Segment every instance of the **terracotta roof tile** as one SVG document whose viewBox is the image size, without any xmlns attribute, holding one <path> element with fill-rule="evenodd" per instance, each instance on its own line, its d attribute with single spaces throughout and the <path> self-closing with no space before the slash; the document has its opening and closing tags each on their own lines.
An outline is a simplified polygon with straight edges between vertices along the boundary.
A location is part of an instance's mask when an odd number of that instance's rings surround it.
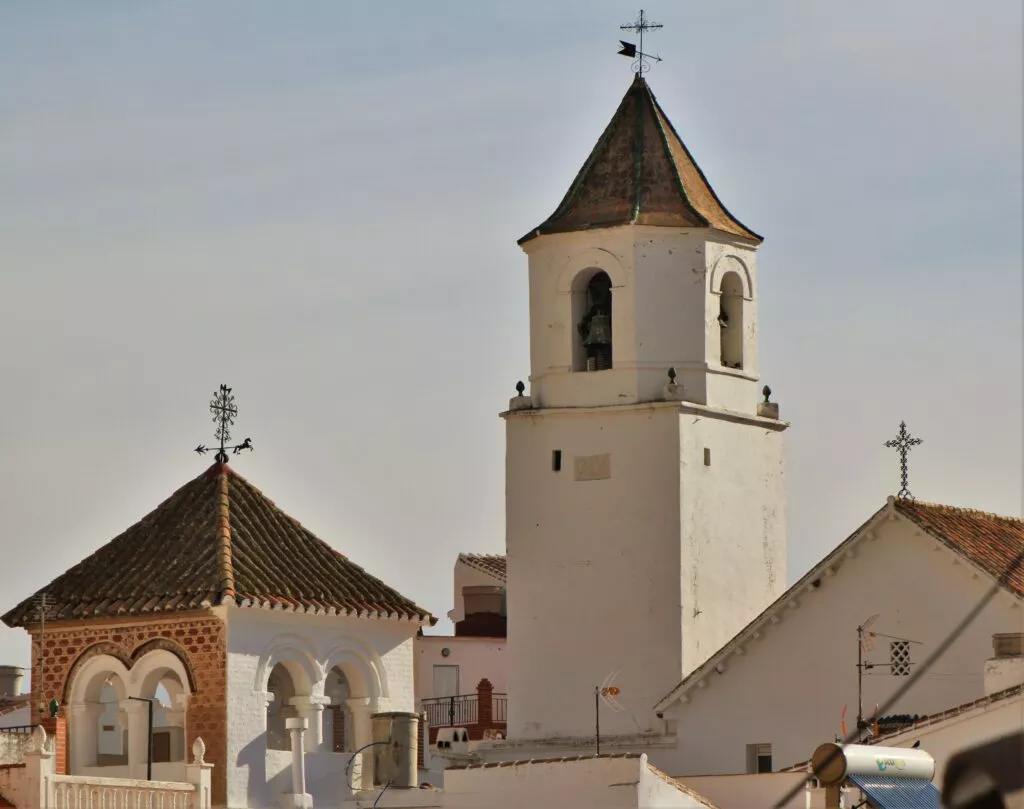
<svg viewBox="0 0 1024 809">
<path fill-rule="evenodd" d="M 520 244 L 540 235 L 630 224 L 676 227 L 711 227 L 759 243 L 763 239 L 734 218 L 721 202 L 656 100 L 645 80 L 637 75 L 610 122 L 556 210 L 545 222 L 519 240 Z"/>
<path fill-rule="evenodd" d="M 914 522 L 930 534 L 991 575 L 1012 592 L 1024 597 L 1024 520 L 964 508 L 907 500 L 895 500 L 895 509 Z"/>
<path fill-rule="evenodd" d="M 458 561 L 483 572 L 504 583 L 507 581 L 507 572 L 506 557 L 503 555 L 488 555 L 463 553 L 459 554 Z"/>
<path fill-rule="evenodd" d="M 48 621 L 194 610 L 233 600 L 242 605 L 271 605 L 284 608 L 435 622 L 430 614 L 342 555 L 280 510 L 256 488 L 226 465 L 217 463 L 181 488 L 144 518 L 42 589 L 56 604 L 47 614 Z M 2 617 L 8 626 L 24 626 L 36 620 L 31 596 Z"/>
</svg>

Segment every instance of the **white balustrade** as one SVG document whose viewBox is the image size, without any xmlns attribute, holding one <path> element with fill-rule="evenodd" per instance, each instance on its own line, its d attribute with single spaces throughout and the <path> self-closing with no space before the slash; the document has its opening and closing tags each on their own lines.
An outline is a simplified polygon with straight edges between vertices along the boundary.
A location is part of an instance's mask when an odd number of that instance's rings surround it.
<svg viewBox="0 0 1024 809">
<path fill-rule="evenodd" d="M 191 783 L 146 781 L 85 776 L 51 775 L 48 778 L 52 809 L 199 809 L 195 805 L 195 788 Z"/>
</svg>

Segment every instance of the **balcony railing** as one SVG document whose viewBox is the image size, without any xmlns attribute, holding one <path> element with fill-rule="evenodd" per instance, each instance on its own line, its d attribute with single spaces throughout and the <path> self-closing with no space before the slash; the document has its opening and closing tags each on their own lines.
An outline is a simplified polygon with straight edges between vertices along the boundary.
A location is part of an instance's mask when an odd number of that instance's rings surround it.
<svg viewBox="0 0 1024 809">
<path fill-rule="evenodd" d="M 480 695 L 475 694 L 426 699 L 422 700 L 422 707 L 427 716 L 427 722 L 431 728 L 444 727 L 460 727 L 474 725 L 483 722 L 487 724 L 505 724 L 507 720 L 507 698 L 506 694 L 492 693 L 489 715 L 481 717 Z"/>
</svg>

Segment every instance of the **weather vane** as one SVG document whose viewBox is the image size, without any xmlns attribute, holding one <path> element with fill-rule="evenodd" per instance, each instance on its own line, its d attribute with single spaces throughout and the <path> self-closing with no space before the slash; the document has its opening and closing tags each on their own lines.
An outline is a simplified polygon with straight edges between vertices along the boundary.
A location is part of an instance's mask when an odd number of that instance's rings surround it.
<svg viewBox="0 0 1024 809">
<path fill-rule="evenodd" d="M 908 483 L 908 455 L 910 448 L 922 444 L 922 439 L 912 437 L 908 431 L 905 422 L 901 420 L 899 431 L 896 438 L 885 443 L 886 448 L 897 448 L 900 458 L 901 480 L 901 487 L 898 494 L 898 499 L 914 499 L 909 490 Z"/>
<path fill-rule="evenodd" d="M 216 460 L 221 463 L 228 463 L 228 457 L 227 450 L 231 450 L 234 455 L 244 450 L 252 451 L 253 447 L 250 438 L 246 438 L 241 444 L 231 446 L 227 445 L 231 438 L 230 428 L 233 424 L 238 412 L 234 399 L 231 388 L 226 385 L 222 384 L 211 400 L 209 408 L 212 414 L 212 421 L 217 424 L 215 435 L 219 442 L 219 449 L 216 456 Z M 201 443 L 195 450 L 198 454 L 202 455 L 212 450 Z"/>
<path fill-rule="evenodd" d="M 643 9 L 641 9 L 638 18 L 632 23 L 620 26 L 620 30 L 629 30 L 637 34 L 639 38 L 639 45 L 620 40 L 621 48 L 618 54 L 634 59 L 632 70 L 639 75 L 649 71 L 651 67 L 646 60 L 651 59 L 658 62 L 663 61 L 659 56 L 648 54 L 643 51 L 643 38 L 645 32 L 662 29 L 663 25 L 649 21 Z"/>
</svg>

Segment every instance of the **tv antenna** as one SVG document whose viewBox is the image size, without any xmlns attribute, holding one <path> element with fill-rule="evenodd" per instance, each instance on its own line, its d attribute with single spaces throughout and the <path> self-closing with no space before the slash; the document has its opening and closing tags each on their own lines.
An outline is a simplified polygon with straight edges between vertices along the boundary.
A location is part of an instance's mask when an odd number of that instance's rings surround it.
<svg viewBox="0 0 1024 809">
<path fill-rule="evenodd" d="M 920 644 L 920 642 L 903 637 L 888 635 L 871 629 L 881 614 L 874 614 L 857 627 L 858 643 L 857 667 L 858 675 L 858 696 L 857 729 L 861 732 L 868 729 L 868 725 L 863 716 L 863 679 L 865 671 L 880 668 L 889 668 L 891 674 L 893 669 L 902 668 L 909 674 L 911 663 L 909 659 L 886 663 L 873 663 L 864 659 L 865 653 L 873 650 L 875 638 L 880 637 L 907 644 Z M 877 705 L 874 718 L 876 725 L 878 720 L 878 710 Z"/>
<path fill-rule="evenodd" d="M 625 709 L 618 701 L 617 697 L 621 692 L 619 688 L 613 684 L 619 672 L 615 671 L 609 674 L 604 680 L 600 686 L 595 687 L 595 731 L 596 753 L 600 756 L 600 706 L 602 702 L 612 710 L 619 713 Z"/>
</svg>

